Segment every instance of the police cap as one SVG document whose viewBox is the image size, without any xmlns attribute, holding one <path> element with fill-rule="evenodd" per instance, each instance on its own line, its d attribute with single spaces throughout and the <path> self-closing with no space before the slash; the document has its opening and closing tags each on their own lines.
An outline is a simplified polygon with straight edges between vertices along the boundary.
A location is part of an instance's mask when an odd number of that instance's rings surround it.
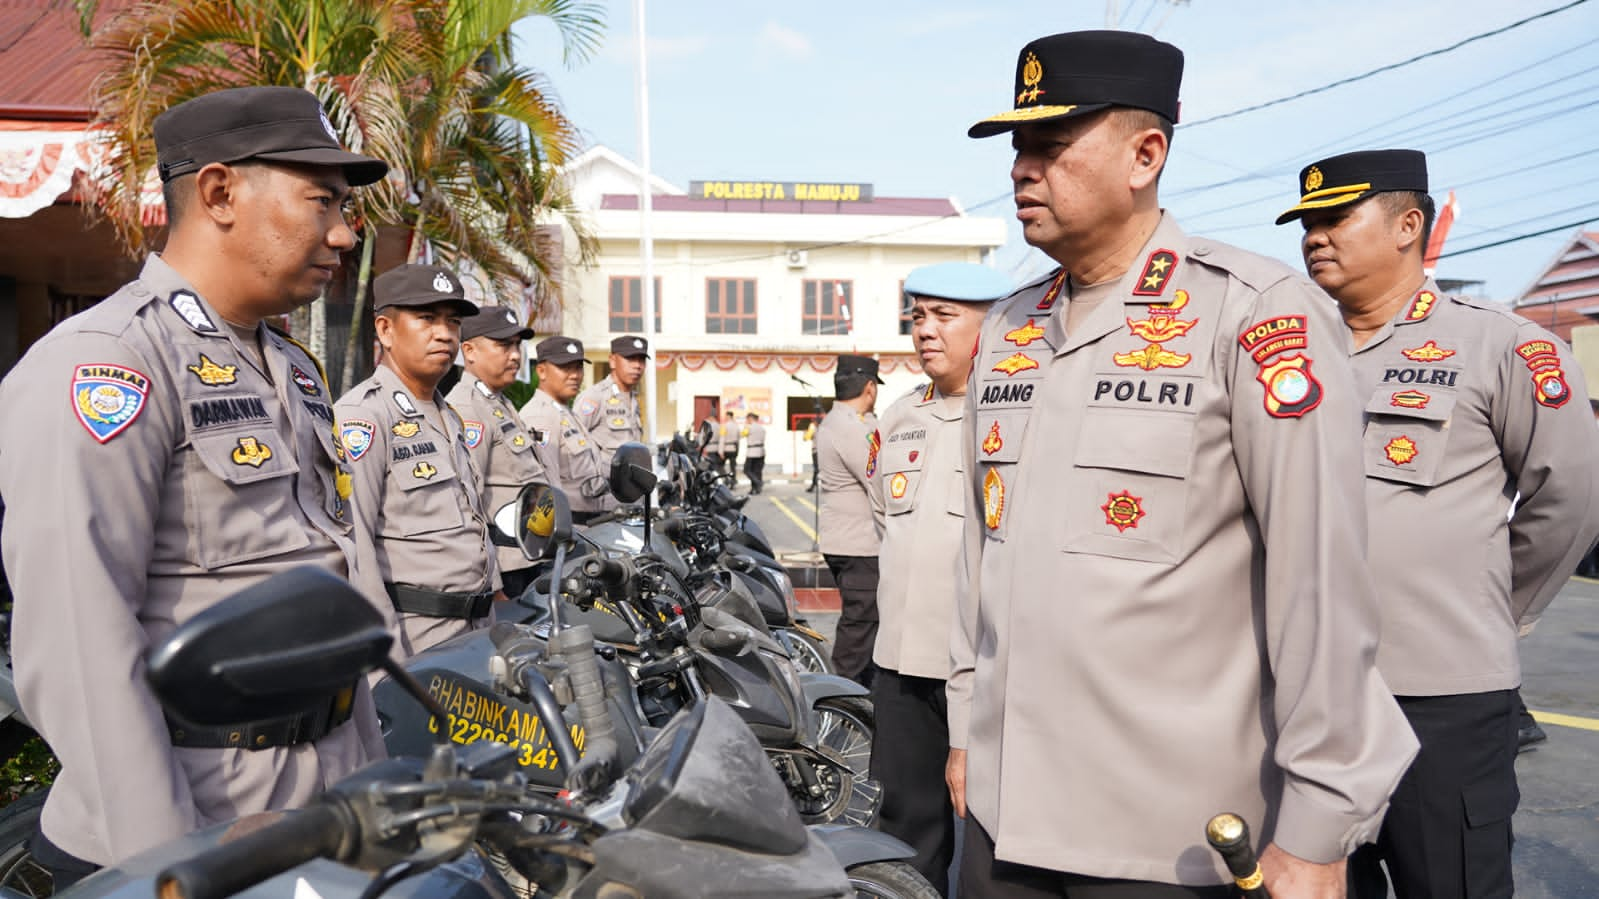
<svg viewBox="0 0 1599 899">
<path fill-rule="evenodd" d="M 251 159 L 342 168 L 351 187 L 370 184 L 383 178 L 390 167 L 385 161 L 345 151 L 316 96 L 298 87 L 236 87 L 212 92 L 177 105 L 159 115 L 153 125 L 160 177 L 163 182 L 194 172 L 211 163 L 233 163 Z"/>
<path fill-rule="evenodd" d="M 1152 111 L 1175 123 L 1178 117 L 1178 97 L 1185 57 L 1177 47 L 1136 32 L 1098 30 L 1069 32 L 1038 38 L 1022 48 L 1017 60 L 1013 108 L 981 120 L 968 130 L 969 137 L 980 138 L 1008 132 L 1023 124 L 1060 119 L 1118 106 Z"/>
<path fill-rule="evenodd" d="M 647 341 L 640 337 L 627 335 L 614 338 L 611 342 L 611 353 L 624 358 L 640 357 L 649 358 Z"/>
<path fill-rule="evenodd" d="M 878 376 L 879 366 L 878 361 L 871 357 L 858 355 L 844 354 L 837 357 L 837 365 L 834 376 L 835 381 L 849 377 L 867 377 L 881 384 L 886 383 Z"/>
<path fill-rule="evenodd" d="M 445 304 L 464 317 L 478 315 L 478 306 L 465 298 L 459 278 L 446 268 L 431 265 L 407 264 L 387 271 L 376 278 L 373 285 L 374 308 L 380 311 L 389 307 L 423 307 Z"/>
<path fill-rule="evenodd" d="M 1427 194 L 1429 188 L 1425 154 L 1420 151 L 1404 149 L 1387 149 L 1346 153 L 1318 161 L 1300 171 L 1299 182 L 1302 193 L 1299 203 L 1275 219 L 1278 226 L 1299 218 L 1307 212 L 1346 205 L 1380 192 L 1411 191 Z"/>
<path fill-rule="evenodd" d="M 513 309 L 502 306 L 479 307 L 478 314 L 467 318 L 463 323 L 461 329 L 461 340 L 467 340 L 479 337 L 487 337 L 495 340 L 513 338 L 526 341 L 534 336 L 534 331 L 520 322 Z"/>
<path fill-rule="evenodd" d="M 546 338 L 537 344 L 535 358 L 537 363 L 546 363 L 562 365 L 580 361 L 586 362 L 582 341 L 559 335 Z"/>
</svg>

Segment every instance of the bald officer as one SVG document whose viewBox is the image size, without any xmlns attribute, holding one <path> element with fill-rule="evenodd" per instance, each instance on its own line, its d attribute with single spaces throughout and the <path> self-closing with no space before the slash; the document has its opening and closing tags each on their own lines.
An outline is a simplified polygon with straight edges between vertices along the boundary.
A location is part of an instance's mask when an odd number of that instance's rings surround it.
<svg viewBox="0 0 1599 899">
<path fill-rule="evenodd" d="M 842 605 L 833 656 L 836 673 L 870 686 L 872 653 L 878 625 L 876 598 L 879 576 L 879 509 L 868 486 L 877 468 L 880 442 L 875 411 L 879 380 L 877 360 L 860 355 L 839 355 L 834 377 L 835 401 L 815 433 L 820 490 L 819 544 L 841 597 Z M 737 428 L 729 422 L 736 442 Z"/>
<path fill-rule="evenodd" d="M 1019 53 L 1010 108 L 970 128 L 973 137 L 1008 133 L 1016 154 L 1010 172 L 1024 238 L 1062 266 L 993 308 L 985 322 L 966 403 L 970 527 L 948 692 L 952 754 L 948 778 L 968 813 L 960 892 L 963 898 L 1030 895 L 1220 896 L 1230 878 L 1201 838 L 1208 819 L 1224 809 L 1242 814 L 1259 838 L 1266 887 L 1276 899 L 1341 893 L 1347 854 L 1375 835 L 1387 798 L 1414 752 L 1415 741 L 1375 668 L 1376 600 L 1366 569 L 1358 429 L 1361 404 L 1345 360 L 1343 328 L 1320 291 L 1281 264 L 1184 232 L 1161 207 L 1157 190 L 1177 110 L 1183 55 L 1171 45 L 1128 32 L 1075 32 L 1033 40 Z"/>
<path fill-rule="evenodd" d="M 211 93 L 165 111 L 153 126 L 170 227 L 165 249 L 147 260 L 138 278 L 95 307 L 62 323 L 32 347 L 0 387 L 0 492 L 5 498 L 4 562 L 16 595 L 12 647 L 21 705 L 62 763 L 31 849 L 62 889 L 98 866 L 114 864 L 187 832 L 246 814 L 300 805 L 383 750 L 365 683 L 343 692 L 309 715 L 234 728 L 192 728 L 169 721 L 144 683 L 144 651 L 194 615 L 273 574 L 310 564 L 370 587 L 376 572 L 358 569 L 348 471 L 334 435 L 326 383 L 314 358 L 263 321 L 312 302 L 328 285 L 355 237 L 341 215 L 351 187 L 380 180 L 387 164 L 342 150 L 315 96 L 294 88 L 242 88 Z"/>
<path fill-rule="evenodd" d="M 522 343 L 533 336 L 533 330 L 522 324 L 513 310 L 502 306 L 485 306 L 461 323 L 461 348 L 465 373 L 447 397 L 449 405 L 462 415 L 465 443 L 472 459 L 482 506 L 491 519 L 502 506 L 515 501 L 521 488 L 528 483 L 546 480 L 545 470 L 535 454 L 535 443 L 502 391 L 516 379 L 522 365 Z M 531 581 L 530 566 L 518 547 L 495 547 L 504 591 L 509 597 L 519 597 Z"/>
<path fill-rule="evenodd" d="M 880 422 L 882 447 L 871 487 L 886 512 L 879 556 L 881 574 L 877 595 L 879 622 L 873 657 L 878 669 L 871 692 L 878 733 L 873 746 L 871 773 L 884 787 L 880 827 L 915 848 L 915 867 L 943 893 L 955 844 L 954 815 L 943 777 L 948 744 L 945 684 L 949 674 L 949 643 L 965 517 L 961 433 L 971 354 L 989 304 L 1015 291 L 1010 280 L 990 267 L 965 263 L 946 263 L 915 268 L 904 280 L 916 352 L 929 381 L 891 404 Z"/>
<path fill-rule="evenodd" d="M 559 335 L 542 340 L 536 347 L 537 392 L 520 410 L 521 418 L 535 440 L 540 459 L 554 484 L 568 496 L 576 521 L 583 522 L 616 506 L 608 491 L 597 445 L 579 416 L 569 407 L 579 391 L 586 361 L 582 342 Z"/>
<path fill-rule="evenodd" d="M 1599 446 L 1581 371 L 1564 342 L 1499 305 L 1444 294 L 1422 269 L 1433 217 L 1425 155 L 1412 149 L 1350 152 L 1318 161 L 1300 172 L 1301 201 L 1277 220 L 1303 223 L 1302 250 L 1309 275 L 1337 301 L 1350 338 L 1358 397 L 1364 404 L 1364 482 L 1369 518 L 1369 562 L 1382 602 L 1378 667 L 1420 740 L 1421 751 L 1396 791 L 1377 844 L 1356 854 L 1351 877 L 1356 896 L 1385 897 L 1390 879 L 1398 897 L 1512 895 L 1511 819 L 1519 798 L 1515 773 L 1520 685 L 1517 633 L 1530 629 L 1599 534 Z"/>
<path fill-rule="evenodd" d="M 608 472 L 615 450 L 625 442 L 641 442 L 644 438 L 637 392 L 637 388 L 649 359 L 647 342 L 641 337 L 625 335 L 612 339 L 609 361 L 610 370 L 607 376 L 580 394 L 574 406 L 575 412 L 599 449 L 599 460 L 602 472 Z"/>
<path fill-rule="evenodd" d="M 396 655 L 405 658 L 458 634 L 485 624 L 500 584 L 475 471 L 466 444 L 463 420 L 436 389 L 457 353 L 462 318 L 478 315 L 476 305 L 465 299 L 458 277 L 446 268 L 424 265 L 405 265 L 381 274 L 373 284 L 376 333 L 384 352 L 374 375 L 355 386 L 336 403 L 341 438 L 355 471 L 357 495 L 362 499 L 357 527 L 374 546 L 383 581 L 383 594 L 374 599 L 392 603 L 401 625 Z"/>
</svg>

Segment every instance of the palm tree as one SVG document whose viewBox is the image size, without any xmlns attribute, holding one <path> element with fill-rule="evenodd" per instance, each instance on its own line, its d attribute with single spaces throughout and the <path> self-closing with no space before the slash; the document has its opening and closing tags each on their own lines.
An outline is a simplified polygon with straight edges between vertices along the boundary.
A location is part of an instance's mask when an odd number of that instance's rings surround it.
<svg viewBox="0 0 1599 899">
<path fill-rule="evenodd" d="M 491 291 L 516 290 L 526 283 L 550 293 L 560 260 L 552 258 L 539 226 L 564 217 L 579 236 L 583 255 L 593 252 L 587 230 L 553 174 L 577 149 L 579 137 L 538 72 L 511 59 L 511 25 L 528 17 L 548 17 L 563 36 L 563 62 L 584 58 L 596 48 L 602 26 L 601 6 L 591 0 L 188 0 L 181 4 L 137 0 L 109 18 L 91 39 L 109 62 L 95 88 L 96 125 L 106 137 L 106 167 L 97 182 L 96 208 L 112 222 L 131 253 L 143 252 L 148 235 L 139 213 L 156 159 L 150 124 L 169 106 L 217 89 L 248 85 L 297 85 L 317 94 L 347 147 L 390 162 L 390 178 L 356 194 L 356 219 L 364 226 L 350 350 L 364 309 L 377 227 L 400 227 L 432 245 L 443 262 L 482 272 Z M 316 306 L 310 316 L 310 348 L 325 356 L 324 311 Z M 352 382 L 354 352 L 348 352 L 339 390 Z M 84 23 L 94 16 L 95 0 L 79 0 Z"/>
</svg>

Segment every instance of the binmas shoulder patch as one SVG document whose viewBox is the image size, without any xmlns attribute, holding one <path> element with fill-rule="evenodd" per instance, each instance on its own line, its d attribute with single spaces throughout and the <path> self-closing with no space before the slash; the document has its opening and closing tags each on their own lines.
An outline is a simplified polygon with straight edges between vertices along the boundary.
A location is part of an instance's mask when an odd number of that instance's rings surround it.
<svg viewBox="0 0 1599 899">
<path fill-rule="evenodd" d="M 149 377 L 134 369 L 119 365 L 98 363 L 81 363 L 76 366 L 71 388 L 71 398 L 75 415 L 86 430 L 101 444 L 105 444 L 132 425 L 144 409 L 151 384 Z"/>
</svg>

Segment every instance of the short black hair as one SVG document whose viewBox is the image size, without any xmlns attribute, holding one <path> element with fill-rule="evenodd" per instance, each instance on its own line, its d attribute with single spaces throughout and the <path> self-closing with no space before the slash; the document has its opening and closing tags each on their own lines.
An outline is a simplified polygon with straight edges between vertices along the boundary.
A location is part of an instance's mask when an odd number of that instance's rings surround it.
<svg viewBox="0 0 1599 899">
<path fill-rule="evenodd" d="M 1423 217 L 1423 227 L 1421 235 L 1420 245 L 1423 255 L 1429 242 L 1435 219 L 1435 204 L 1429 194 L 1418 191 L 1385 191 L 1374 196 L 1382 203 L 1386 212 L 1392 217 L 1398 217 L 1413 208 L 1421 210 Z"/>
<path fill-rule="evenodd" d="M 849 400 L 859 397 L 864 393 L 866 385 L 875 381 L 874 376 L 862 374 L 840 375 L 834 377 L 835 395 L 836 400 Z"/>
<path fill-rule="evenodd" d="M 1156 129 L 1164 136 L 1168 149 L 1168 156 L 1174 133 L 1174 124 L 1160 113 L 1139 108 L 1123 107 L 1114 107 L 1109 113 L 1115 119 L 1123 135 L 1129 136 L 1148 129 Z M 1162 160 L 1161 170 L 1156 175 L 1156 185 L 1164 171 L 1166 160 Z"/>
</svg>

